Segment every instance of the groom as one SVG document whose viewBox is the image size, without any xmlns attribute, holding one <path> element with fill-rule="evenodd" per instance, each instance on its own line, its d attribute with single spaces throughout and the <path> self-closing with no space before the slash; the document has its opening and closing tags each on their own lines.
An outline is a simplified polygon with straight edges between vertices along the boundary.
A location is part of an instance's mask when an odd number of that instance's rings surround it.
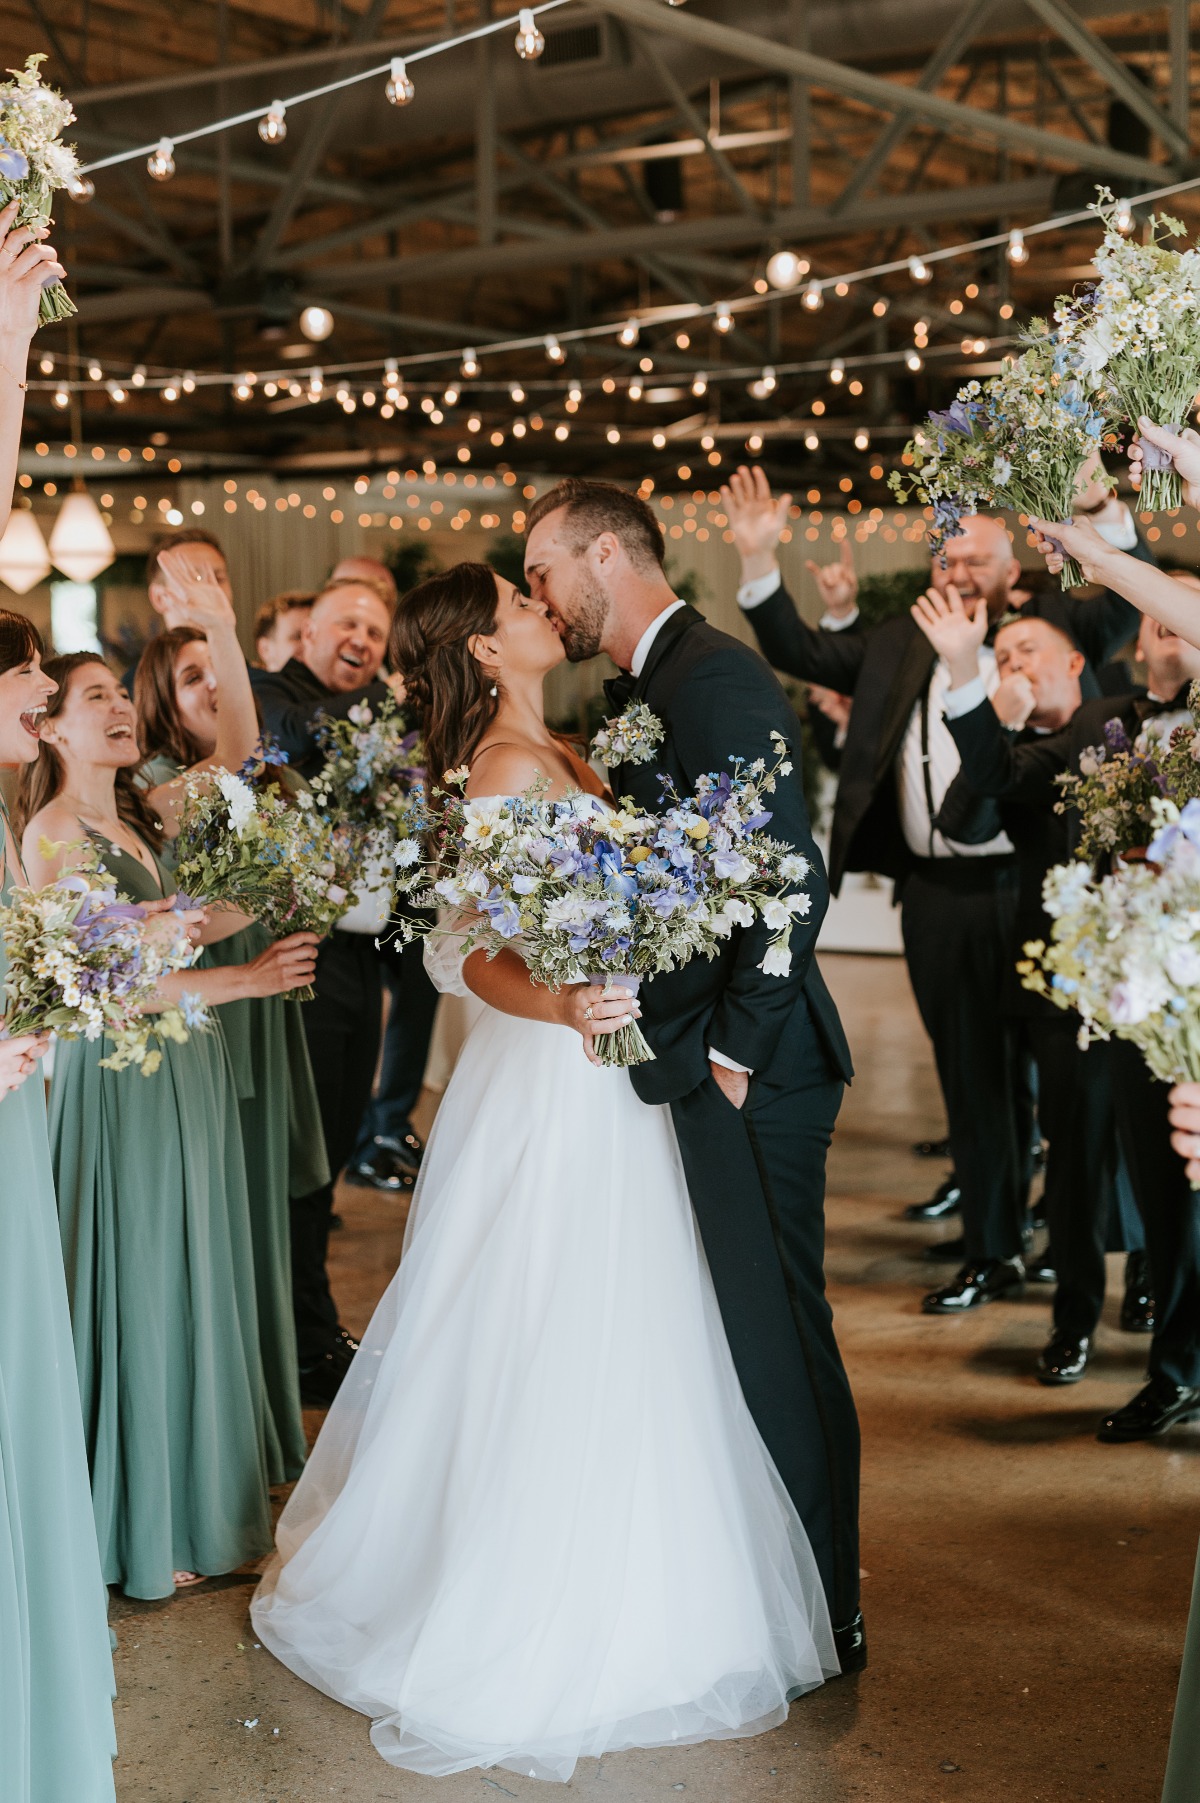
<svg viewBox="0 0 1200 1803">
<path fill-rule="evenodd" d="M 812 837 L 799 777 L 779 778 L 769 831 L 808 858 L 812 913 L 793 927 L 791 975 L 766 977 L 759 968 L 769 937 L 763 925 L 736 930 L 713 962 L 702 958 L 648 983 L 643 995 L 643 1025 L 657 1060 L 631 1070 L 633 1086 L 647 1104 L 670 1104 L 691 1195 L 741 1385 L 754 1419 L 805 1524 L 825 1587 L 843 1671 L 862 1669 L 867 1656 L 858 1599 L 858 1423 L 825 1296 L 823 1276 L 825 1157 L 851 1063 L 839 1018 L 812 955 L 828 897 L 824 866 Z M 688 794 L 702 774 L 728 770 L 730 754 L 774 763 L 771 732 L 783 734 L 798 769 L 797 720 L 773 673 L 757 653 L 708 625 L 700 614 L 674 596 L 664 574 L 662 536 L 653 512 L 636 497 L 607 483 L 568 478 L 546 494 L 528 512 L 525 568 L 532 596 L 546 605 L 572 662 L 607 652 L 627 675 L 606 686 L 612 714 L 643 701 L 662 723 L 665 737 L 651 761 L 613 770 L 613 792 L 650 811 L 661 805 L 661 774 Z"/>
</svg>

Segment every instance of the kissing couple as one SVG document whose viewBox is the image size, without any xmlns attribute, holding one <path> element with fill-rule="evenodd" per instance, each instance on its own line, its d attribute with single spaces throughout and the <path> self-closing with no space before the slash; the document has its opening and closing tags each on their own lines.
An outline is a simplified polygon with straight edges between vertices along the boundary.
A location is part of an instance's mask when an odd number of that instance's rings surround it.
<svg viewBox="0 0 1200 1803">
<path fill-rule="evenodd" d="M 297 1676 L 372 1719 L 371 1740 L 388 1763 L 428 1775 L 491 1767 L 566 1782 L 579 1759 L 615 1750 L 756 1734 L 783 1722 L 791 1699 L 866 1660 L 858 1593 L 858 1424 L 823 1287 L 825 1158 L 851 1061 L 837 1014 L 812 955 L 828 892 L 797 775 L 778 777 L 770 832 L 810 860 L 813 907 L 794 932 L 789 976 L 763 974 L 766 927 L 735 928 L 718 953 L 648 981 L 640 998 L 584 982 L 555 991 L 532 982 L 518 943 L 490 959 L 447 933 L 425 943 L 437 986 L 484 1001 L 441 1105 L 412 1205 L 402 1257 L 278 1527 L 277 1548 L 251 1606 L 257 1635 Z M 702 775 L 772 755 L 772 734 L 795 746 L 798 721 L 764 660 L 674 596 L 664 573 L 662 535 L 649 507 L 617 486 L 571 478 L 549 491 L 528 514 L 525 595 L 484 565 L 463 563 L 422 583 L 399 603 L 390 654 L 421 717 L 431 779 L 465 764 L 468 800 L 519 795 L 540 781 L 549 797 L 604 790 L 575 748 L 546 727 L 542 685 L 557 665 L 608 653 L 625 674 L 607 687 L 614 713 L 643 702 L 663 726 L 654 760 L 613 769 L 613 794 L 656 812 L 664 774 L 686 796 Z M 594 1041 L 637 1016 L 656 1058 L 631 1070 L 600 1065 Z"/>
</svg>

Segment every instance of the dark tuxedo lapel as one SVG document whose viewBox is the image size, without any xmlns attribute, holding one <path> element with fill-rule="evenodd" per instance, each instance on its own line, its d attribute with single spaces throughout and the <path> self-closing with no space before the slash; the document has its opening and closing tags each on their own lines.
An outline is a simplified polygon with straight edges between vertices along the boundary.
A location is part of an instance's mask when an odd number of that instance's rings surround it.
<svg viewBox="0 0 1200 1803">
<path fill-rule="evenodd" d="M 914 707 L 928 684 L 937 660 L 937 654 L 925 636 L 914 626 L 910 640 L 903 652 L 896 670 L 882 717 L 876 764 L 877 772 L 882 773 L 888 769 L 898 749 Z"/>
<path fill-rule="evenodd" d="M 669 656 L 674 647 L 685 632 L 695 625 L 703 623 L 703 615 L 686 603 L 673 614 L 660 629 L 651 646 L 641 673 L 635 684 L 632 698 L 635 702 L 644 700 L 650 683 L 655 673 Z"/>
</svg>

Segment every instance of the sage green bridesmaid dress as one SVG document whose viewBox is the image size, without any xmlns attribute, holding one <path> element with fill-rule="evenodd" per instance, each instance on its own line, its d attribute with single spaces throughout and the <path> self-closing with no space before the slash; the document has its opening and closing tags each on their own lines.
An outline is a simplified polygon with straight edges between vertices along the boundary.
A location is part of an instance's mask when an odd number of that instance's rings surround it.
<svg viewBox="0 0 1200 1803">
<path fill-rule="evenodd" d="M 56 1213 L 42 1078 L 37 1074 L 0 1099 L 0 1493 L 0 1798 L 10 1803 L 113 1803 L 113 1674 L 104 1590 L 97 1551 Z M 0 941 L 0 985 L 7 968 Z M 7 876 L 0 894 L 7 901 Z"/>
<path fill-rule="evenodd" d="M 237 1088 L 248 1191 L 261 1354 L 266 1387 L 268 1467 L 272 1484 L 298 1477 L 307 1451 L 301 1412 L 291 1281 L 289 1197 L 308 1194 L 328 1181 L 328 1168 L 316 1095 L 298 1003 L 276 996 L 229 1002 L 218 1008 Z M 202 968 L 249 962 L 271 945 L 271 935 L 257 923 L 205 949 Z M 143 766 L 146 785 L 153 788 L 180 776 L 183 766 L 160 754 Z M 172 847 L 168 841 L 162 856 L 169 867 Z"/>
<path fill-rule="evenodd" d="M 1195 1803 L 1200 1793 L 1200 1556 L 1198 1558 L 1179 1685 L 1162 1803 Z"/>
<path fill-rule="evenodd" d="M 215 1576 L 262 1555 L 271 1545 L 266 1418 L 244 1161 L 233 1073 L 219 1022 L 180 1045 L 167 1042 L 156 1074 L 101 1069 L 104 1041 L 60 1044 L 51 1088 L 50 1137 L 96 1524 L 105 1581 L 140 1599 L 170 1596 L 176 1569 Z M 136 857 L 91 835 L 120 890 L 132 900 L 153 900 L 171 888 L 162 864 L 156 879 Z"/>
</svg>

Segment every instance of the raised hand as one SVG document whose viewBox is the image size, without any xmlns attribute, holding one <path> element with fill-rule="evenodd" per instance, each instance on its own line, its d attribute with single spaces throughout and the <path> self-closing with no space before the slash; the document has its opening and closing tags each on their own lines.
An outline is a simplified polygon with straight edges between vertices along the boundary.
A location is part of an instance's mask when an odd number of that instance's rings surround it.
<svg viewBox="0 0 1200 1803">
<path fill-rule="evenodd" d="M 1194 429 L 1187 427 L 1180 433 L 1155 424 L 1143 415 L 1138 422 L 1138 435 L 1133 438 L 1128 449 L 1130 476 L 1135 488 L 1140 487 L 1143 474 L 1143 440 L 1169 455 L 1182 483 L 1184 500 L 1193 507 L 1200 507 L 1200 437 Z"/>
<path fill-rule="evenodd" d="M 834 690 L 815 684 L 809 684 L 807 688 L 807 699 L 842 732 L 848 729 L 853 704 L 852 697 L 840 693 Z"/>
<path fill-rule="evenodd" d="M 49 1047 L 49 1035 L 45 1033 L 29 1033 L 10 1038 L 0 1038 L 0 1096 L 16 1090 L 36 1068 L 37 1064 Z"/>
<path fill-rule="evenodd" d="M 1036 696 L 1030 680 L 1024 673 L 1016 672 L 1002 679 L 991 697 L 992 706 L 1002 724 L 1013 730 L 1020 730 L 1027 724 L 1036 704 Z"/>
<path fill-rule="evenodd" d="M 857 604 L 858 580 L 848 537 L 840 541 L 838 561 L 825 565 L 819 565 L 813 560 L 807 560 L 806 567 L 815 580 L 824 611 L 835 618 L 845 618 L 855 610 Z"/>
<path fill-rule="evenodd" d="M 910 611 L 915 622 L 950 669 L 954 687 L 961 687 L 979 674 L 978 653 L 987 635 L 988 623 L 986 601 L 980 596 L 969 609 L 954 585 L 949 585 L 941 592 L 931 588 L 914 603 Z"/>
<path fill-rule="evenodd" d="M 776 567 L 776 551 L 782 533 L 786 526 L 792 498 L 790 494 L 774 498 L 762 468 L 741 466 L 731 476 L 720 492 L 734 542 L 742 560 L 742 581 L 766 575 Z"/>
<path fill-rule="evenodd" d="M 180 609 L 186 612 L 186 623 L 203 630 L 236 629 L 236 616 L 228 597 L 209 569 L 191 556 L 192 546 L 186 543 L 167 547 L 160 552 L 157 561 L 165 585 Z"/>
<path fill-rule="evenodd" d="M 1069 556 L 1077 562 L 1086 582 L 1105 581 L 1101 573 L 1113 554 L 1112 549 L 1089 520 L 1080 517 L 1068 522 L 1053 522 L 1031 519 L 1029 523 L 1036 549 L 1046 558 L 1047 566 L 1051 573 L 1058 573 Z"/>
<path fill-rule="evenodd" d="M 44 241 L 48 235 L 47 227 L 15 224 L 20 202 L 12 199 L 0 212 L 0 339 L 27 344 L 37 327 L 39 305 L 43 283 L 67 275 L 53 247 Z M 11 372 L 20 380 L 25 372 L 21 369 Z"/>
</svg>

